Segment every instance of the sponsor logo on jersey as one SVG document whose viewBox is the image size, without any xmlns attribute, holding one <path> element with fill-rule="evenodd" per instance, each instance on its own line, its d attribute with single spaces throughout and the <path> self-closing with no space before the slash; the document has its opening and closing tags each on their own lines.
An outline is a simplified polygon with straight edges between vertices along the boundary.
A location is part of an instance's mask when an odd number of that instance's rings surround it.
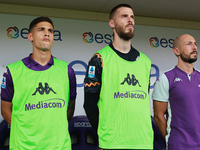
<svg viewBox="0 0 200 150">
<path fill-rule="evenodd" d="M 50 99 L 38 101 L 34 103 L 35 102 L 25 104 L 25 111 L 33 110 L 37 109 L 52 108 L 63 108 L 65 105 L 65 100 L 58 98 L 54 98 Z M 44 87 L 42 83 L 43 82 L 39 82 L 38 86 L 35 91 L 32 95 L 33 96 L 34 96 L 38 94 L 42 95 L 46 94 L 50 94 L 51 93 L 56 94 L 56 93 L 51 86 L 50 88 L 48 83 L 44 83 Z"/>
<path fill-rule="evenodd" d="M 54 99 L 49 99 L 42 101 L 40 101 L 37 103 L 36 104 L 32 103 L 25 104 L 25 111 L 37 109 L 50 108 L 63 108 L 65 105 L 65 101 L 62 99 L 56 98 L 52 98 Z"/>
<path fill-rule="evenodd" d="M 94 78 L 95 76 L 95 66 L 89 66 L 88 77 L 90 78 Z"/>
<path fill-rule="evenodd" d="M 49 94 L 51 92 L 53 92 L 55 94 L 57 93 L 50 87 L 49 87 L 48 83 L 45 83 L 45 84 L 44 88 L 41 82 L 40 82 L 38 87 L 37 87 L 35 91 L 32 95 L 36 95 L 36 93 L 40 93 L 38 94 L 43 95 L 44 93 Z"/>
<path fill-rule="evenodd" d="M 140 88 L 141 86 L 139 82 L 136 78 L 135 75 L 131 74 L 133 75 L 131 77 L 129 73 L 127 73 L 127 77 L 125 77 L 123 82 L 120 84 L 123 85 L 126 83 L 129 85 L 136 86 L 137 84 Z"/>
<path fill-rule="evenodd" d="M 133 91 L 126 91 L 125 93 L 117 92 L 114 93 L 114 99 L 125 98 L 141 99 L 146 99 L 147 94 L 143 91 L 137 90 Z"/>
<path fill-rule="evenodd" d="M 178 82 L 182 81 L 182 78 L 181 80 L 178 76 L 177 78 L 175 78 L 174 82 Z"/>
<path fill-rule="evenodd" d="M 3 77 L 2 81 L 1 88 L 6 89 L 6 77 Z"/>
<path fill-rule="evenodd" d="M 114 92 L 114 99 L 146 99 L 147 95 L 144 91 L 140 90 L 136 90 L 132 91 L 118 92 Z M 122 83 L 119 84 L 123 85 L 128 84 L 130 86 L 136 86 L 141 87 L 140 83 L 139 82 L 136 78 L 134 74 L 130 75 L 128 72 L 127 75 L 124 79 Z"/>
</svg>

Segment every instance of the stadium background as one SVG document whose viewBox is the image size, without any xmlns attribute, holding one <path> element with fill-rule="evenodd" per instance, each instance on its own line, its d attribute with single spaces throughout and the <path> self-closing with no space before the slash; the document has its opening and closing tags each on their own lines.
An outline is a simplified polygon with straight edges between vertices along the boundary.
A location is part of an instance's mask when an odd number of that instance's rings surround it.
<svg viewBox="0 0 200 150">
<path fill-rule="evenodd" d="M 47 8 L 28 6 L 5 4 L 0 3 L 0 70 L 0 77 L 2 78 L 3 73 L 5 70 L 6 65 L 17 61 L 29 55 L 32 51 L 32 45 L 27 39 L 28 27 L 30 22 L 35 18 L 39 16 L 48 16 L 53 20 L 55 28 L 55 42 L 52 51 L 53 56 L 57 57 L 57 58 L 68 62 L 70 66 L 74 69 L 77 79 L 77 95 L 75 112 L 74 116 L 85 115 L 83 108 L 83 85 L 84 75 L 86 71 L 87 63 L 94 53 L 109 44 L 113 39 L 113 34 L 111 29 L 108 24 L 108 13 L 100 13 L 83 11 Z M 155 79 L 165 71 L 170 69 L 177 64 L 177 58 L 173 53 L 172 44 L 174 39 L 179 35 L 187 33 L 195 37 L 198 44 L 200 41 L 200 22 L 174 19 L 157 18 L 138 16 L 136 14 L 135 36 L 132 40 L 132 46 L 144 53 L 152 60 L 151 76 L 150 80 L 151 84 L 150 94 L 151 112 L 153 116 L 153 108 L 151 96 Z M 200 59 L 195 64 L 196 69 L 200 70 Z M 0 123 L 3 119 L 0 114 Z M 198 57 L 200 56 L 199 52 Z"/>
</svg>

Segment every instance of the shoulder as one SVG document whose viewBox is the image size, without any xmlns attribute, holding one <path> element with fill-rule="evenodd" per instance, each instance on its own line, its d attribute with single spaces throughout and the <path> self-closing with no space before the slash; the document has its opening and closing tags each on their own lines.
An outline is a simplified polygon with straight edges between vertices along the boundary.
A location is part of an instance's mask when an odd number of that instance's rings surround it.
<svg viewBox="0 0 200 150">
<path fill-rule="evenodd" d="M 53 57 L 53 59 L 54 63 L 58 63 L 56 62 L 64 64 L 68 64 L 68 62 L 58 59 L 55 57 Z"/>
<path fill-rule="evenodd" d="M 112 48 L 108 45 L 107 46 L 97 52 L 98 53 L 102 56 L 104 56 L 105 54 L 105 57 L 108 53 L 113 52 L 114 52 Z M 112 51 L 111 52 L 111 50 L 112 50 Z"/>
<path fill-rule="evenodd" d="M 169 97 L 169 82 L 165 74 L 163 73 L 157 80 L 154 85 L 154 89 L 152 95 L 152 99 L 155 100 L 160 101 L 167 102 Z"/>
<path fill-rule="evenodd" d="M 166 75 L 164 74 L 166 73 L 164 73 L 160 75 L 158 79 L 157 79 L 155 83 L 157 84 L 158 82 L 158 84 L 161 83 L 168 82 L 168 79 Z"/>
<path fill-rule="evenodd" d="M 175 73 L 174 69 L 175 71 L 175 68 L 171 68 L 173 69 L 170 69 L 166 71 L 162 74 L 161 74 L 157 80 L 156 79 L 156 83 L 162 83 L 169 82 L 170 79 L 173 78 L 173 77 Z"/>
<path fill-rule="evenodd" d="M 95 53 L 91 59 L 90 58 L 89 65 L 93 65 L 96 66 L 101 65 L 103 61 L 102 58 L 101 53 L 100 55 L 97 51 L 97 53 Z"/>
<path fill-rule="evenodd" d="M 54 57 L 53 59 L 53 63 L 57 68 L 59 65 L 60 68 L 67 69 L 69 70 L 68 63 L 68 62 L 58 59 Z M 71 69 L 71 68 L 70 67 L 70 69 Z"/>
<path fill-rule="evenodd" d="M 23 70 L 22 69 L 24 65 L 22 61 L 23 60 L 19 60 L 19 61 L 13 63 L 6 66 L 9 70 L 11 74 L 17 74 L 15 73 L 19 74 L 17 73 Z"/>
<path fill-rule="evenodd" d="M 200 80 L 200 70 L 195 69 L 194 75 L 195 73 L 196 78 L 199 78 Z"/>
<path fill-rule="evenodd" d="M 169 70 L 164 73 L 169 81 L 170 83 L 171 79 L 173 82 L 174 79 L 174 77 L 175 79 L 178 73 L 179 75 L 179 69 L 176 68 L 178 67 L 175 67 Z"/>
<path fill-rule="evenodd" d="M 151 59 L 146 55 L 143 53 L 139 51 L 138 50 L 139 54 L 139 58 L 140 57 L 144 59 L 149 63 L 151 63 Z"/>
<path fill-rule="evenodd" d="M 10 80 L 12 83 L 12 79 L 11 74 L 9 68 L 6 68 L 6 69 L 3 74 L 2 84 L 8 83 Z"/>
<path fill-rule="evenodd" d="M 199 74 L 200 74 L 200 70 L 195 69 L 195 71 Z"/>
<path fill-rule="evenodd" d="M 69 76 L 74 76 L 75 74 L 74 69 L 68 65 L 68 72 Z"/>
<path fill-rule="evenodd" d="M 19 60 L 19 61 L 12 63 L 6 66 L 9 67 L 7 68 L 19 65 L 21 62 L 22 64 L 22 60 Z"/>
<path fill-rule="evenodd" d="M 140 55 L 141 58 L 141 56 L 150 60 L 150 58 L 146 55 L 140 51 L 138 51 Z"/>
<path fill-rule="evenodd" d="M 23 62 L 25 65 L 30 62 L 31 53 L 30 55 L 24 58 L 13 63 L 8 65 L 9 66 L 13 66 Z"/>
</svg>

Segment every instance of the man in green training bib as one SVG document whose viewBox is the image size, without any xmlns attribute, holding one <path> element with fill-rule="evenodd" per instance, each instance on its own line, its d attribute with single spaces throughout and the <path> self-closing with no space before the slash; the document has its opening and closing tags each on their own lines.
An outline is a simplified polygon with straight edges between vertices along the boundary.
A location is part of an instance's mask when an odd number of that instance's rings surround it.
<svg viewBox="0 0 200 150">
<path fill-rule="evenodd" d="M 62 61 L 55 58 L 51 55 L 51 51 L 54 41 L 54 28 L 52 20 L 47 17 L 38 17 L 31 22 L 29 29 L 28 40 L 32 42 L 33 49 L 33 53 L 19 61 L 7 66 L 7 69 L 3 76 L 1 88 L 1 107 L 2 115 L 7 122 L 11 125 L 10 142 L 10 150 L 71 150 L 71 142 L 68 130 L 68 122 L 73 116 L 75 104 L 76 92 L 76 80 L 74 72 L 67 62 Z"/>
<path fill-rule="evenodd" d="M 100 149 L 110 149 L 108 150 L 116 149 L 120 150 L 125 149 L 143 149 L 147 150 L 153 149 L 153 133 L 151 121 L 150 107 L 149 94 L 148 96 L 149 83 L 151 64 L 151 60 L 144 54 L 132 47 L 131 40 L 134 35 L 134 14 L 130 5 L 125 4 L 121 4 L 111 9 L 109 24 L 114 33 L 114 42 L 100 50 L 93 56 L 89 62 L 88 69 L 84 80 L 85 84 L 84 90 L 85 92 L 84 108 L 91 124 L 94 129 L 98 134 L 99 140 L 99 145 Z"/>
</svg>

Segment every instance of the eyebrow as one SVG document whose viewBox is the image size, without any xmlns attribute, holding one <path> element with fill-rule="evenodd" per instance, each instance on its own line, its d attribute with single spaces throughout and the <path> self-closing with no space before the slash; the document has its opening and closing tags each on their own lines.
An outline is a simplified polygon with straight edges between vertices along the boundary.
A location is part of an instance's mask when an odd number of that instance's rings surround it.
<svg viewBox="0 0 200 150">
<path fill-rule="evenodd" d="M 192 42 L 194 41 L 188 41 L 185 43 L 195 43 L 193 44 L 197 45 L 197 42 L 196 41 Z"/>
<path fill-rule="evenodd" d="M 42 29 L 42 30 L 46 28 L 44 27 L 39 27 L 38 30 L 41 29 Z M 54 31 L 54 29 L 50 28 L 47 29 L 50 31 Z"/>
</svg>

